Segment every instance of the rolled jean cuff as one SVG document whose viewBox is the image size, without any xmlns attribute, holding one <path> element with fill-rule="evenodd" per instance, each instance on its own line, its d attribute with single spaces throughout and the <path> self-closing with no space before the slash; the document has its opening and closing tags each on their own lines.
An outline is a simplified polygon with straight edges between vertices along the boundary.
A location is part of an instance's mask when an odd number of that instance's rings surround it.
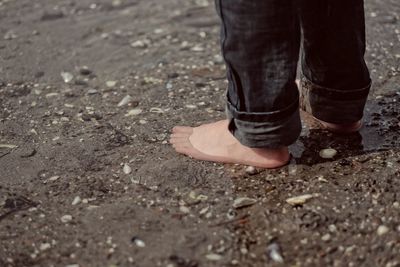
<svg viewBox="0 0 400 267">
<path fill-rule="evenodd" d="M 352 123 L 362 119 L 364 109 L 368 96 L 371 85 L 371 81 L 369 81 L 368 85 L 360 89 L 344 90 L 340 90 L 324 87 L 314 84 L 304 77 L 301 80 L 300 92 L 301 90 L 300 105 L 301 109 L 311 114 L 316 118 L 325 122 L 342 124 L 347 123 Z"/>
<path fill-rule="evenodd" d="M 300 135 L 301 129 L 301 124 L 298 100 L 286 109 L 281 111 L 261 113 L 249 113 L 237 111 L 229 102 L 226 108 L 226 112 L 229 123 L 229 130 L 233 135 L 242 145 L 253 148 L 277 148 L 287 146 L 294 143 Z"/>
</svg>

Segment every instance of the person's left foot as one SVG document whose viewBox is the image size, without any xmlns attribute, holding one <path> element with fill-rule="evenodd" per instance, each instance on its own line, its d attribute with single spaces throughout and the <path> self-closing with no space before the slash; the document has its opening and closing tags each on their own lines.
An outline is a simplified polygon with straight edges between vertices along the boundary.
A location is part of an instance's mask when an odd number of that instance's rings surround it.
<svg viewBox="0 0 400 267">
<path fill-rule="evenodd" d="M 287 147 L 275 149 L 253 148 L 247 147 L 243 145 L 232 135 L 228 129 L 229 120 L 222 120 L 212 123 L 206 124 L 196 127 L 177 126 L 173 128 L 173 132 L 170 139 L 170 142 L 177 152 L 190 156 L 196 159 L 208 161 L 230 163 L 235 163 L 265 168 L 275 168 L 280 167 L 288 163 L 290 156 Z"/>
</svg>

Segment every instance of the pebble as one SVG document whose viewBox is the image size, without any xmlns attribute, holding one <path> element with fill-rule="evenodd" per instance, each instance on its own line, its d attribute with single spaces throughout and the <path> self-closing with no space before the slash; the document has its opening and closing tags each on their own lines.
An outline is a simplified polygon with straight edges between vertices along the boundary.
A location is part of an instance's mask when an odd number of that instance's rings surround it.
<svg viewBox="0 0 400 267">
<path fill-rule="evenodd" d="M 42 251 L 44 251 L 52 247 L 51 246 L 49 243 L 43 243 L 41 244 L 39 249 Z"/>
<path fill-rule="evenodd" d="M 197 45 L 193 47 L 192 46 L 191 51 L 196 52 L 203 52 L 204 50 L 204 48 L 198 45 Z"/>
<path fill-rule="evenodd" d="M 110 81 L 112 80 L 108 81 L 107 80 L 106 85 L 107 87 L 111 88 L 115 86 L 117 82 L 115 81 Z"/>
<path fill-rule="evenodd" d="M 134 99 L 129 95 L 126 96 L 119 102 L 117 106 L 120 107 L 128 104 Z"/>
<path fill-rule="evenodd" d="M 280 249 L 279 245 L 277 243 L 273 243 L 267 246 L 267 252 L 269 256 L 272 260 L 276 262 L 283 263 L 283 257 L 281 256 Z"/>
<path fill-rule="evenodd" d="M 385 234 L 389 232 L 389 228 L 388 227 L 384 225 L 380 225 L 377 230 L 377 234 L 380 236 Z"/>
<path fill-rule="evenodd" d="M 209 211 L 209 207 L 208 206 L 204 208 L 199 211 L 199 215 L 203 215 L 207 213 Z"/>
<path fill-rule="evenodd" d="M 146 246 L 144 241 L 141 240 L 135 237 L 133 239 L 132 237 L 132 242 L 137 246 L 142 248 Z"/>
<path fill-rule="evenodd" d="M 14 39 L 18 37 L 13 31 L 8 31 L 4 36 L 3 38 L 6 40 L 10 40 Z"/>
<path fill-rule="evenodd" d="M 240 197 L 236 199 L 235 198 L 233 205 L 231 205 L 235 208 L 240 208 L 250 206 L 256 203 L 257 201 L 256 199 L 245 197 Z"/>
<path fill-rule="evenodd" d="M 218 261 L 222 259 L 222 256 L 218 254 L 210 253 L 212 254 L 207 254 L 206 257 L 208 260 L 213 261 Z"/>
<path fill-rule="evenodd" d="M 86 66 L 84 66 L 79 69 L 79 73 L 82 75 L 89 75 L 93 72 Z"/>
<path fill-rule="evenodd" d="M 98 90 L 94 89 L 89 89 L 87 92 L 88 96 L 89 95 L 97 94 L 98 92 Z"/>
<path fill-rule="evenodd" d="M 328 149 L 322 149 L 319 153 L 320 157 L 326 159 L 330 159 L 336 156 L 337 152 L 336 150 L 331 148 L 326 148 Z"/>
<path fill-rule="evenodd" d="M 71 265 L 66 265 L 66 267 L 80 267 L 80 265 L 78 264 L 69 264 Z"/>
<path fill-rule="evenodd" d="M 65 83 L 70 83 L 73 79 L 74 78 L 72 74 L 68 72 L 61 72 L 61 75 Z"/>
<path fill-rule="evenodd" d="M 168 90 L 173 88 L 173 85 L 171 83 L 167 83 L 166 85 L 166 89 L 168 89 Z"/>
<path fill-rule="evenodd" d="M 50 93 L 46 94 L 46 98 L 49 98 L 59 96 L 59 93 L 58 93 L 52 92 L 54 93 Z"/>
<path fill-rule="evenodd" d="M 291 205 L 296 206 L 294 205 L 299 205 L 303 204 L 308 200 L 314 197 L 310 194 L 304 194 L 306 195 L 302 195 L 286 199 L 286 202 Z"/>
<path fill-rule="evenodd" d="M 72 202 L 72 205 L 79 205 L 77 204 L 81 203 L 81 198 L 78 196 L 76 196 Z"/>
<path fill-rule="evenodd" d="M 245 172 L 250 175 L 254 175 L 257 174 L 257 171 L 255 167 L 251 166 L 247 167 L 247 169 L 246 167 Z"/>
<path fill-rule="evenodd" d="M 132 109 L 130 110 L 129 110 L 127 114 L 124 115 L 127 116 L 135 116 L 140 114 L 141 112 L 142 114 L 142 110 L 140 109 Z"/>
<path fill-rule="evenodd" d="M 55 181 L 59 179 L 61 177 L 59 176 L 53 176 L 48 179 L 50 181 Z"/>
<path fill-rule="evenodd" d="M 180 206 L 180 210 L 181 212 L 186 214 L 190 213 L 190 209 L 188 207 L 184 206 Z"/>
<path fill-rule="evenodd" d="M 192 105 L 188 104 L 187 106 L 186 104 L 186 108 L 192 109 L 196 109 L 198 107 L 196 105 Z"/>
<path fill-rule="evenodd" d="M 131 167 L 127 164 L 124 164 L 123 168 L 123 172 L 126 174 L 130 174 L 132 171 Z"/>
<path fill-rule="evenodd" d="M 70 222 L 72 220 L 72 216 L 70 215 L 65 215 L 61 217 L 61 222 L 66 223 Z"/>
<path fill-rule="evenodd" d="M 331 239 L 331 235 L 329 233 L 324 235 L 321 237 L 321 240 L 326 242 L 330 240 Z"/>
<path fill-rule="evenodd" d="M 145 48 L 147 47 L 147 43 L 145 41 L 139 40 L 137 41 L 133 42 L 129 45 L 132 47 L 135 48 Z"/>
</svg>

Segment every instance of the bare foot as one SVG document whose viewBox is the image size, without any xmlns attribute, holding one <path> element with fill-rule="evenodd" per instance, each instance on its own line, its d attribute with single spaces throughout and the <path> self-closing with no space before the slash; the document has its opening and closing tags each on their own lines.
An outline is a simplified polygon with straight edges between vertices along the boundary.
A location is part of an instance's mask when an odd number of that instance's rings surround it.
<svg viewBox="0 0 400 267">
<path fill-rule="evenodd" d="M 170 139 L 170 142 L 177 152 L 187 155 L 196 159 L 208 161 L 230 163 L 235 163 L 265 168 L 278 168 L 288 163 L 290 156 L 287 147 L 276 149 L 252 148 L 244 146 L 232 135 L 228 129 L 229 120 L 222 120 L 212 123 L 206 124 L 196 127 L 177 126 L 173 128 L 173 132 Z"/>
<path fill-rule="evenodd" d="M 360 130 L 362 126 L 362 124 L 361 120 L 358 121 L 353 123 L 339 124 L 330 123 L 322 121 L 314 117 L 314 119 L 318 121 L 324 128 L 332 132 L 340 134 L 348 134 L 356 132 Z"/>
<path fill-rule="evenodd" d="M 336 124 L 323 121 L 316 118 L 310 114 L 312 117 L 314 119 L 322 125 L 322 127 L 334 133 L 343 134 L 350 134 L 359 131 L 362 126 L 362 123 L 360 119 L 359 121 L 352 123 L 340 124 Z M 300 88 L 301 88 L 299 79 L 296 79 L 295 81 L 299 89 Z"/>
</svg>

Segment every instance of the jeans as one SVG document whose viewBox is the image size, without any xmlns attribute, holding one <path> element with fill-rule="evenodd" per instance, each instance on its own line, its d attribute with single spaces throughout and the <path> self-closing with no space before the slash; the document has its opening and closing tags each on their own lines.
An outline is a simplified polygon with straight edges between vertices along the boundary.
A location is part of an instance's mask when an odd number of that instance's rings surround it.
<svg viewBox="0 0 400 267">
<path fill-rule="evenodd" d="M 289 145 L 295 142 L 301 133 L 300 107 L 322 121 L 339 124 L 356 122 L 361 119 L 371 84 L 369 72 L 364 60 L 365 46 L 365 31 L 364 4 L 361 0 L 215 0 L 217 11 L 221 20 L 221 42 L 222 54 L 226 63 L 228 84 L 226 109 L 229 122 L 229 131 L 244 145 L 250 147 L 276 148 Z M 300 93 L 295 81 L 299 57 L 301 62 L 301 84 Z"/>
</svg>

